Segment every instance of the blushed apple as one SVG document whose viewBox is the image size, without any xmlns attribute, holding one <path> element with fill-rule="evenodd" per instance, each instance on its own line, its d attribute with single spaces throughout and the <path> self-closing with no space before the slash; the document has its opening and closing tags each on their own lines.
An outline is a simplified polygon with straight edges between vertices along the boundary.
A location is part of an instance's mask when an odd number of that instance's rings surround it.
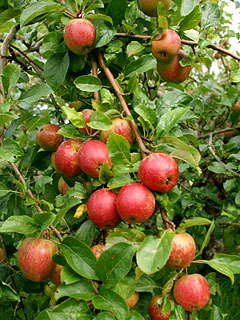
<svg viewBox="0 0 240 320">
<path fill-rule="evenodd" d="M 112 122 L 113 126 L 112 129 L 105 131 L 101 131 L 100 136 L 100 140 L 106 143 L 111 132 L 113 132 L 122 136 L 129 142 L 130 146 L 132 145 L 133 141 L 133 136 L 131 128 L 127 120 L 125 119 L 115 118 L 117 119 L 113 119 Z"/>
<path fill-rule="evenodd" d="M 161 305 L 159 305 L 158 301 L 161 297 L 160 295 L 156 295 L 154 296 L 153 296 L 149 304 L 148 309 L 148 310 L 151 320 L 169 320 L 171 315 L 171 311 L 162 313 L 162 309 Z M 171 304 L 174 304 L 173 301 L 170 300 Z"/>
<path fill-rule="evenodd" d="M 132 309 L 137 303 L 139 299 L 139 294 L 138 292 L 134 292 L 126 301 L 127 305 L 128 305 L 129 309 Z"/>
<path fill-rule="evenodd" d="M 39 128 L 36 134 L 36 140 L 39 145 L 45 150 L 50 151 L 55 151 L 62 142 L 63 140 L 63 136 L 57 133 L 60 128 L 58 125 L 52 124 L 45 124 Z"/>
<path fill-rule="evenodd" d="M 83 128 L 79 128 L 79 131 L 84 134 L 87 135 L 91 135 L 95 130 L 89 127 L 87 124 L 90 120 L 91 117 L 94 112 L 94 110 L 90 109 L 86 109 L 82 110 L 82 112 L 84 117 L 85 125 L 87 127 Z"/>
<path fill-rule="evenodd" d="M 63 268 L 63 266 L 58 264 L 56 264 L 51 273 L 49 278 L 54 284 L 59 286 L 61 283 L 61 271 Z"/>
<path fill-rule="evenodd" d="M 157 11 L 158 1 L 162 2 L 166 10 L 170 10 L 169 9 L 171 5 L 171 0 L 138 0 L 139 6 L 141 11 L 145 13 L 147 15 L 151 17 L 157 17 Z"/>
<path fill-rule="evenodd" d="M 70 188 L 68 184 L 67 184 L 63 178 L 64 177 L 60 177 L 58 183 L 58 189 L 61 194 L 65 195 L 69 189 Z"/>
<path fill-rule="evenodd" d="M 157 60 L 160 61 L 169 61 L 173 59 L 176 56 L 180 49 L 181 45 L 181 40 L 178 34 L 174 30 L 168 29 L 168 30 L 156 35 L 152 40 L 152 44 L 151 49 L 152 49 L 152 53 Z"/>
</svg>

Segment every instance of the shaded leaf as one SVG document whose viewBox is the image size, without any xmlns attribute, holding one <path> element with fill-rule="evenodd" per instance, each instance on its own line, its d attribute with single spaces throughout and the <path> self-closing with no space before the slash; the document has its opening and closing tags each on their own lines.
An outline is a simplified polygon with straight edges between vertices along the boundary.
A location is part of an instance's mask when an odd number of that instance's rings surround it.
<svg viewBox="0 0 240 320">
<path fill-rule="evenodd" d="M 126 77 L 130 77 L 136 74 L 137 73 L 141 73 L 146 72 L 152 69 L 156 68 L 157 62 L 155 58 L 148 54 L 149 55 L 145 55 L 141 56 L 138 60 L 135 60 L 131 62 L 127 65 L 124 73 Z"/>
<path fill-rule="evenodd" d="M 99 90 L 102 88 L 102 84 L 100 79 L 94 76 L 87 75 L 84 75 L 80 76 L 74 80 L 74 83 L 78 89 L 83 91 L 90 92 L 94 92 Z"/>
<path fill-rule="evenodd" d="M 0 228 L 0 233 L 13 232 L 19 233 L 22 234 L 31 234 L 40 230 L 39 225 L 35 222 L 33 218 L 32 218 L 28 216 L 24 215 L 22 216 L 13 216 L 9 217 L 6 221 L 5 220 Z"/>
</svg>

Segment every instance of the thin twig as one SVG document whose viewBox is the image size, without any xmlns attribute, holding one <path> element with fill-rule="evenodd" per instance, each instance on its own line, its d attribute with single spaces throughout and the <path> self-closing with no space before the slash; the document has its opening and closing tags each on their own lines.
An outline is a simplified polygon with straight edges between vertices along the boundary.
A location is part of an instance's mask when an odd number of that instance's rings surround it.
<svg viewBox="0 0 240 320">
<path fill-rule="evenodd" d="M 90 282 L 93 288 L 95 294 L 97 295 L 99 292 L 97 286 L 96 286 L 94 281 L 92 280 L 90 280 Z"/>
<path fill-rule="evenodd" d="M 228 222 L 218 222 L 219 225 L 227 225 L 235 227 L 240 227 L 240 223 Z"/>
<path fill-rule="evenodd" d="M 92 54 L 90 54 L 91 61 L 92 67 L 92 75 L 97 78 L 98 78 L 97 63 L 97 62 L 94 55 Z M 100 101 L 100 97 L 99 90 L 94 92 L 94 96 L 96 101 Z"/>
<path fill-rule="evenodd" d="M 164 209 L 162 208 L 160 208 L 160 212 L 165 226 L 167 230 L 168 229 L 172 229 L 175 233 L 175 227 L 176 227 L 174 223 L 168 219 L 167 215 L 166 214 Z"/>
<path fill-rule="evenodd" d="M 240 129 L 240 126 L 236 126 L 238 127 L 231 128 L 227 128 L 220 130 L 215 131 L 202 135 L 198 136 L 198 139 L 205 138 L 209 137 L 211 134 L 213 135 L 227 132 Z"/>
<path fill-rule="evenodd" d="M 190 312 L 188 312 L 188 320 L 192 320 L 193 318 L 192 317 L 192 313 Z"/>
</svg>

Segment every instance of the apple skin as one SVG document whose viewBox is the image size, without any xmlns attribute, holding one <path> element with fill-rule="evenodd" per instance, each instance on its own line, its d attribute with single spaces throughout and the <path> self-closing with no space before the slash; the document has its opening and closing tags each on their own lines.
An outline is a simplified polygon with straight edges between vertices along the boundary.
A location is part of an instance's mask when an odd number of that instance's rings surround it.
<svg viewBox="0 0 240 320">
<path fill-rule="evenodd" d="M 61 173 L 67 177 L 72 177 L 76 176 L 80 174 L 81 170 L 78 163 L 78 151 L 82 145 L 82 142 L 78 140 L 74 139 L 71 139 L 64 141 L 58 148 L 55 154 L 55 162 L 56 170 Z"/>
<path fill-rule="evenodd" d="M 94 110 L 90 109 L 86 109 L 82 110 L 82 112 L 83 114 L 86 127 L 84 128 L 79 128 L 78 130 L 82 133 L 86 135 L 91 135 L 95 130 L 91 128 L 87 125 L 86 125 L 90 120 L 91 117 L 94 112 Z"/>
<path fill-rule="evenodd" d="M 61 265 L 56 264 L 54 268 L 51 273 L 49 278 L 51 282 L 58 286 L 61 284 L 61 271 L 63 268 L 63 266 Z"/>
<path fill-rule="evenodd" d="M 72 20 L 65 26 L 63 35 L 66 46 L 73 52 L 78 55 L 86 55 L 92 50 L 96 35 L 96 31 L 94 26 L 89 20 L 80 18 Z"/>
<path fill-rule="evenodd" d="M 162 153 L 153 153 L 143 159 L 140 164 L 138 171 L 138 174 L 143 184 L 152 190 L 162 192 L 167 192 L 173 188 L 177 183 L 179 175 L 178 165 L 174 159 L 170 155 Z"/>
<path fill-rule="evenodd" d="M 172 242 L 172 249 L 169 258 L 167 262 L 167 266 L 171 268 L 182 269 L 180 268 L 185 268 L 190 265 L 195 255 L 196 246 L 195 243 L 194 239 L 190 234 L 186 233 L 181 233 L 179 234 L 175 234 L 175 235 Z"/>
<path fill-rule="evenodd" d="M 64 177 L 60 177 L 58 183 L 58 189 L 61 194 L 65 195 L 69 189 L 70 188 L 68 184 L 67 184 L 63 178 Z"/>
<path fill-rule="evenodd" d="M 45 124 L 39 128 L 36 134 L 36 140 L 39 145 L 45 150 L 50 151 L 55 151 L 62 142 L 63 140 L 63 136 L 57 133 L 60 128 L 58 125 L 52 124 Z"/>
<path fill-rule="evenodd" d="M 56 245 L 53 241 L 45 239 L 40 239 L 32 237 L 24 239 L 19 248 L 18 253 L 18 260 L 19 266 L 25 277 L 35 282 L 40 282 L 47 279 L 50 275 L 52 271 L 55 266 L 52 256 L 56 253 L 58 249 Z"/>
<path fill-rule="evenodd" d="M 121 219 L 118 213 L 116 204 L 117 196 L 114 192 L 107 189 L 108 188 L 103 188 L 96 191 L 92 193 L 88 200 L 87 205 L 87 209 L 89 217 L 94 224 L 100 228 L 104 230 L 109 230 L 114 228 L 120 223 Z"/>
<path fill-rule="evenodd" d="M 233 107 L 233 111 L 236 112 L 240 112 L 240 99 L 238 99 L 235 103 Z"/>
<path fill-rule="evenodd" d="M 112 165 L 112 164 L 109 157 L 108 150 L 106 144 L 98 140 L 90 140 L 84 142 L 79 150 L 78 155 L 78 162 L 80 167 L 83 172 L 95 178 L 99 177 L 100 170 L 100 166 L 105 163 L 108 162 L 108 163 L 111 169 Z"/>
<path fill-rule="evenodd" d="M 141 223 L 145 221 L 152 216 L 155 209 L 155 200 L 154 196 L 150 190 L 140 183 L 129 183 L 123 186 L 120 190 L 117 196 L 117 209 L 122 219 L 130 223 Z"/>
<path fill-rule="evenodd" d="M 158 60 L 157 63 L 157 70 L 159 74 L 164 81 L 170 82 L 174 82 L 179 83 L 184 82 L 187 78 L 191 70 L 191 66 L 182 67 L 179 62 L 185 57 L 186 57 L 186 53 L 182 50 L 180 50 L 177 54 L 172 60 L 168 61 L 162 61 Z"/>
<path fill-rule="evenodd" d="M 209 285 L 206 279 L 202 275 L 198 274 L 193 274 L 184 276 L 178 280 L 176 282 L 174 286 L 174 298 L 177 304 L 181 305 L 186 311 L 194 312 L 199 310 L 205 307 L 209 300 L 210 296 L 210 290 Z"/>
<path fill-rule="evenodd" d="M 92 245 L 91 249 L 95 256 L 97 260 L 99 259 L 103 251 L 104 247 L 104 245 L 102 244 L 97 244 L 93 246 Z"/>
<path fill-rule="evenodd" d="M 2 249 L 4 248 L 0 248 L 0 264 L 3 263 L 5 263 L 6 259 L 4 250 Z"/>
<path fill-rule="evenodd" d="M 112 129 L 105 131 L 101 131 L 100 136 L 100 140 L 105 143 L 106 143 L 111 132 L 113 132 L 122 136 L 129 142 L 130 146 L 132 145 L 133 141 L 133 136 L 131 128 L 127 120 L 118 118 L 114 119 L 112 121 L 113 126 Z"/>
<path fill-rule="evenodd" d="M 151 17 L 155 17 L 157 16 L 157 12 L 158 0 L 140 0 L 138 1 L 140 10 L 146 14 L 147 15 Z M 170 10 L 169 9 L 171 5 L 171 0 L 160 0 L 163 4 L 166 10 Z"/>
<path fill-rule="evenodd" d="M 160 295 L 155 295 L 151 300 L 148 307 L 148 310 L 151 320 L 169 320 L 170 316 L 171 316 L 171 312 L 162 313 L 162 308 L 159 306 L 158 301 L 161 297 Z M 172 300 L 171 303 L 172 304 L 173 304 Z"/>
<path fill-rule="evenodd" d="M 77 112 L 83 105 L 83 103 L 81 101 L 77 100 L 75 101 L 73 101 L 69 103 L 69 107 L 74 108 Z"/>
<path fill-rule="evenodd" d="M 132 309 L 137 303 L 139 299 L 139 294 L 138 292 L 134 292 L 126 301 L 127 305 L 128 305 L 129 309 Z"/>
<path fill-rule="evenodd" d="M 170 29 L 168 30 L 156 35 L 152 40 L 152 44 L 151 49 L 152 49 L 152 53 L 157 60 L 160 61 L 169 61 L 173 59 L 176 56 L 180 49 L 181 45 L 181 40 L 178 34 L 173 30 Z"/>
</svg>

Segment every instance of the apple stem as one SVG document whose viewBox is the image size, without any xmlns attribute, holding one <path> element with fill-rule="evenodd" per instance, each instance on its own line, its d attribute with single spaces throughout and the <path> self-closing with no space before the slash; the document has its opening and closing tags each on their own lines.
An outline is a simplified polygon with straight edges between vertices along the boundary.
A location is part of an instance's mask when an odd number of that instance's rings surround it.
<svg viewBox="0 0 240 320">
<path fill-rule="evenodd" d="M 168 229 L 172 229 L 175 233 L 175 227 L 176 227 L 174 223 L 171 221 L 170 221 L 165 212 L 163 208 L 161 208 L 160 211 L 164 224 L 167 230 Z"/>
<path fill-rule="evenodd" d="M 103 69 L 108 79 L 116 93 L 123 108 L 125 114 L 133 119 L 132 115 L 125 100 L 123 96 L 123 94 L 118 84 L 106 63 L 103 55 L 101 51 L 97 50 L 97 54 L 99 61 L 100 65 Z M 133 133 L 136 138 L 138 144 L 141 151 L 142 156 L 143 158 L 147 157 L 145 153 L 151 153 L 151 151 L 146 148 L 144 144 L 136 124 L 134 120 L 130 120 L 129 123 L 132 129 Z"/>
<path fill-rule="evenodd" d="M 188 312 L 188 320 L 192 320 L 192 312 Z"/>
<path fill-rule="evenodd" d="M 99 292 L 93 280 L 90 280 L 90 282 L 93 288 L 95 294 L 98 294 Z"/>
<path fill-rule="evenodd" d="M 97 79 L 98 77 L 97 62 L 94 55 L 92 54 L 90 54 L 90 56 L 92 67 L 92 76 L 96 77 Z M 100 101 L 100 96 L 99 91 L 95 91 L 94 93 L 94 97 L 96 101 Z"/>
</svg>

